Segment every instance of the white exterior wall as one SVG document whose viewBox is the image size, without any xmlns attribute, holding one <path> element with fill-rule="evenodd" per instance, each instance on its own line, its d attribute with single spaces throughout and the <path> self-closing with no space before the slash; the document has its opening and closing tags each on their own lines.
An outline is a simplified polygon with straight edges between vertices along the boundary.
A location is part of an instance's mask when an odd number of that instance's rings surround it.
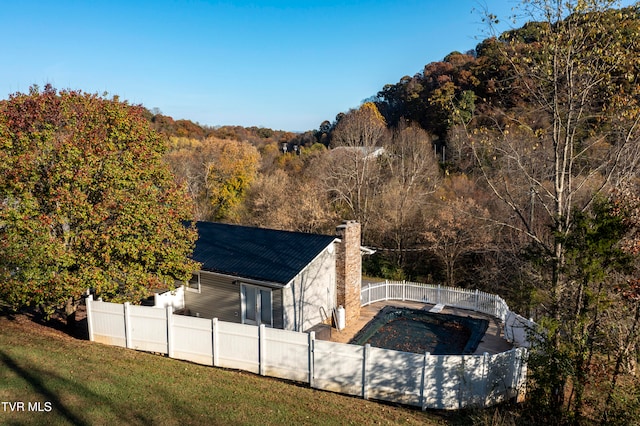
<svg viewBox="0 0 640 426">
<path fill-rule="evenodd" d="M 330 319 L 336 300 L 336 258 L 333 244 L 326 249 L 298 275 L 294 279 L 289 285 L 282 290 L 282 303 L 284 311 L 283 318 L 283 329 L 294 331 L 304 331 L 322 322 L 321 307 Z"/>
<path fill-rule="evenodd" d="M 184 287 L 182 285 L 172 290 L 154 294 L 154 307 L 159 308 L 165 309 L 167 306 L 171 306 L 173 311 L 185 308 Z"/>
</svg>

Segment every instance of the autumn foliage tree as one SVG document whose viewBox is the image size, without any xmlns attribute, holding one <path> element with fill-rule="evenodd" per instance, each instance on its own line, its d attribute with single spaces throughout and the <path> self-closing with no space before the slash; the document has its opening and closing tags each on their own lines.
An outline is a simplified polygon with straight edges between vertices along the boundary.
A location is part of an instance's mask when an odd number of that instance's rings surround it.
<svg viewBox="0 0 640 426">
<path fill-rule="evenodd" d="M 208 192 L 214 209 L 214 218 L 218 219 L 235 215 L 234 210 L 243 198 L 248 187 L 255 178 L 259 161 L 258 151 L 253 146 L 237 142 L 232 141 L 213 145 L 218 154 L 217 159 L 206 165 L 206 180 Z"/>
<path fill-rule="evenodd" d="M 610 326 L 602 322 L 603 304 L 612 302 L 605 286 L 613 284 L 613 273 L 622 273 L 612 264 L 619 259 L 617 252 L 600 246 L 617 242 L 610 231 L 590 240 L 594 227 L 603 227 L 604 213 L 597 210 L 598 202 L 614 187 L 635 177 L 638 169 L 640 134 L 638 130 L 637 89 L 629 88 L 638 82 L 637 69 L 628 66 L 632 62 L 637 64 L 637 45 L 636 38 L 638 21 L 636 9 L 614 10 L 617 2 L 609 0 L 582 1 L 528 0 L 522 2 L 524 12 L 539 23 L 502 35 L 496 48 L 512 74 L 510 103 L 497 104 L 485 109 L 475 128 L 467 127 L 467 146 L 476 162 L 476 171 L 496 200 L 503 204 L 507 214 L 494 218 L 504 226 L 516 230 L 528 240 L 528 252 L 535 267 L 538 293 L 544 295 L 543 314 L 539 320 L 547 330 L 539 352 L 544 360 L 533 370 L 540 412 L 545 408 L 550 419 L 572 419 L 577 425 L 590 414 L 585 404 L 585 387 L 594 381 L 592 343 Z"/>
<path fill-rule="evenodd" d="M 183 224 L 191 217 L 191 206 L 185 192 L 175 184 L 172 175 L 162 161 L 165 145 L 143 117 L 142 108 L 131 106 L 115 97 L 111 99 L 75 91 L 58 91 L 48 85 L 42 91 L 33 86 L 28 94 L 16 93 L 0 103 L 0 299 L 16 309 L 29 306 L 38 307 L 47 317 L 62 308 L 71 320 L 83 292 L 90 288 L 107 301 L 139 301 L 153 288 L 173 286 L 175 280 L 185 280 L 197 266 L 189 258 L 197 236 L 195 230 Z"/>
<path fill-rule="evenodd" d="M 383 179 L 375 205 L 376 209 L 372 212 L 371 227 L 374 237 L 370 241 L 380 247 L 388 248 L 392 259 L 398 266 L 405 267 L 407 249 L 414 246 L 423 228 L 422 212 L 432 193 L 440 182 L 440 172 L 432 144 L 432 137 L 415 123 L 401 121 L 393 131 L 391 139 L 383 156 Z"/>
<path fill-rule="evenodd" d="M 312 146 L 300 148 L 299 153 L 289 152 L 280 155 L 273 165 L 263 167 L 263 171 L 248 189 L 246 198 L 243 203 L 241 222 L 249 225 L 302 232 L 321 233 L 329 233 L 334 232 L 335 225 L 339 220 L 334 211 L 330 208 L 327 194 L 324 190 L 321 179 L 327 168 L 326 147 L 320 143 Z"/>
<path fill-rule="evenodd" d="M 234 140 L 211 137 L 201 141 L 187 138 L 172 138 L 172 150 L 166 154 L 165 159 L 178 180 L 186 185 L 195 206 L 195 219 L 200 220 L 234 220 L 237 214 L 237 210 L 245 196 L 247 190 L 256 177 L 259 165 L 260 155 L 255 147 L 248 143 Z"/>
<path fill-rule="evenodd" d="M 640 253 L 640 186 L 637 180 L 618 189 L 611 197 L 612 216 L 620 220 L 624 234 L 618 246 L 620 250 L 635 259 L 633 272 L 612 289 L 615 294 L 615 303 L 609 311 L 609 328 L 606 335 L 609 351 L 609 356 L 613 359 L 610 380 L 603 384 L 603 393 L 607 396 L 601 412 L 603 422 L 627 421 L 636 420 L 640 407 L 640 377 L 637 370 L 640 359 L 640 265 L 637 258 Z M 636 412 L 628 408 L 635 406 Z"/>
<path fill-rule="evenodd" d="M 447 184 L 440 188 L 436 195 L 435 200 L 429 207 L 424 220 L 422 234 L 424 241 L 444 267 L 447 286 L 459 286 L 461 264 L 464 257 L 486 250 L 493 246 L 494 236 L 496 229 L 488 219 L 490 215 L 488 210 L 480 205 L 472 196 L 473 184 L 465 176 L 447 179 Z M 465 189 L 456 191 L 456 185 Z"/>
</svg>

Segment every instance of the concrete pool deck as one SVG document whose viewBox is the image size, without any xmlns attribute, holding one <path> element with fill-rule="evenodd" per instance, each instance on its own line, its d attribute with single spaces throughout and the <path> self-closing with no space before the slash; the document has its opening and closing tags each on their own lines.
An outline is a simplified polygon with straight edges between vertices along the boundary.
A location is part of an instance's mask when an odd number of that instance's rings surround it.
<svg viewBox="0 0 640 426">
<path fill-rule="evenodd" d="M 445 306 L 440 313 L 452 314 L 465 317 L 469 317 L 485 319 L 489 321 L 489 325 L 474 354 L 481 354 L 485 353 L 492 354 L 503 352 L 511 349 L 513 345 L 506 341 L 502 332 L 503 328 L 499 320 L 491 316 L 473 311 Z M 416 302 L 406 302 L 394 300 L 376 302 L 361 308 L 360 318 L 340 331 L 332 327 L 329 340 L 342 343 L 348 343 L 380 310 L 386 306 L 405 307 L 415 309 L 423 309 L 428 311 L 436 305 Z"/>
</svg>

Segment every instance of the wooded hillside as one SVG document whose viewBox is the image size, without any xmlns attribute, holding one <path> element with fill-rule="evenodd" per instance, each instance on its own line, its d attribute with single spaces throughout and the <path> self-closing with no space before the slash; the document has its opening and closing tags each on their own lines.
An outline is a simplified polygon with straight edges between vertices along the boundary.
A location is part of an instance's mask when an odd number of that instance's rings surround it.
<svg viewBox="0 0 640 426">
<path fill-rule="evenodd" d="M 196 218 L 310 232 L 330 233 L 340 219 L 356 219 L 362 224 L 364 244 L 378 251 L 366 260 L 365 272 L 377 276 L 475 288 L 501 294 L 523 314 L 534 317 L 547 331 L 531 361 L 534 380 L 530 392 L 539 415 L 564 421 L 626 422 L 640 404 L 640 382 L 635 372 L 640 355 L 640 302 L 637 250 L 639 142 L 640 18 L 637 7 L 614 9 L 611 1 L 577 2 L 534 1 L 522 3 L 532 20 L 521 28 L 488 38 L 466 53 L 453 52 L 440 61 L 427 64 L 422 72 L 387 85 L 365 103 L 302 135 L 262 129 L 223 128 L 194 130 L 177 122 L 170 132 L 157 115 L 151 119 L 172 141 L 166 160 L 197 203 Z"/>
<path fill-rule="evenodd" d="M 640 237 L 640 36 L 640 7 L 618 8 L 613 0 L 523 0 L 520 12 L 531 18 L 523 27 L 486 39 L 466 53 L 452 52 L 441 61 L 428 63 L 421 72 L 386 85 L 360 106 L 319 124 L 318 129 L 299 134 L 263 128 L 231 126 L 211 128 L 95 95 L 35 87 L 27 94 L 15 94 L 0 104 L 0 300 L 17 307 L 33 305 L 49 312 L 66 307 L 71 314 L 89 280 L 98 282 L 107 296 L 128 299 L 187 276 L 194 266 L 186 257 L 197 235 L 182 225 L 189 220 L 215 220 L 280 229 L 331 234 L 340 220 L 355 219 L 362 224 L 363 244 L 376 249 L 376 255 L 365 257 L 365 273 L 379 277 L 481 289 L 502 295 L 515 310 L 534 319 L 542 327 L 530 337 L 538 342 L 531 352 L 529 402 L 513 417 L 516 424 L 633 424 L 640 416 Z M 485 16 L 490 28 L 497 18 Z"/>
</svg>

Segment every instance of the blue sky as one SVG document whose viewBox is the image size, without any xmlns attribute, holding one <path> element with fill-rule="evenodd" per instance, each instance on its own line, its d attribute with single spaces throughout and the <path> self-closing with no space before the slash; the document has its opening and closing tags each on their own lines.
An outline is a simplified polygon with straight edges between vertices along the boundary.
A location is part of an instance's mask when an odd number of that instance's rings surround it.
<svg viewBox="0 0 640 426">
<path fill-rule="evenodd" d="M 258 126 L 291 131 L 315 130 L 323 120 L 333 120 L 337 114 L 359 105 L 362 100 L 377 93 L 384 85 L 421 71 L 425 64 L 440 60 L 450 52 L 471 50 L 487 35 L 478 9 L 486 9 L 506 19 L 519 1 L 503 0 L 303 1 L 170 1 L 164 0 L 146 1 L 35 1 L 23 0 L 3 4 L 0 19 L 4 63 L 0 68 L 0 98 L 7 98 L 10 93 L 27 91 L 32 84 L 50 84 L 59 89 L 71 88 L 93 93 L 107 92 L 131 103 L 159 109 L 163 114 L 212 126 L 225 125 Z"/>
</svg>

